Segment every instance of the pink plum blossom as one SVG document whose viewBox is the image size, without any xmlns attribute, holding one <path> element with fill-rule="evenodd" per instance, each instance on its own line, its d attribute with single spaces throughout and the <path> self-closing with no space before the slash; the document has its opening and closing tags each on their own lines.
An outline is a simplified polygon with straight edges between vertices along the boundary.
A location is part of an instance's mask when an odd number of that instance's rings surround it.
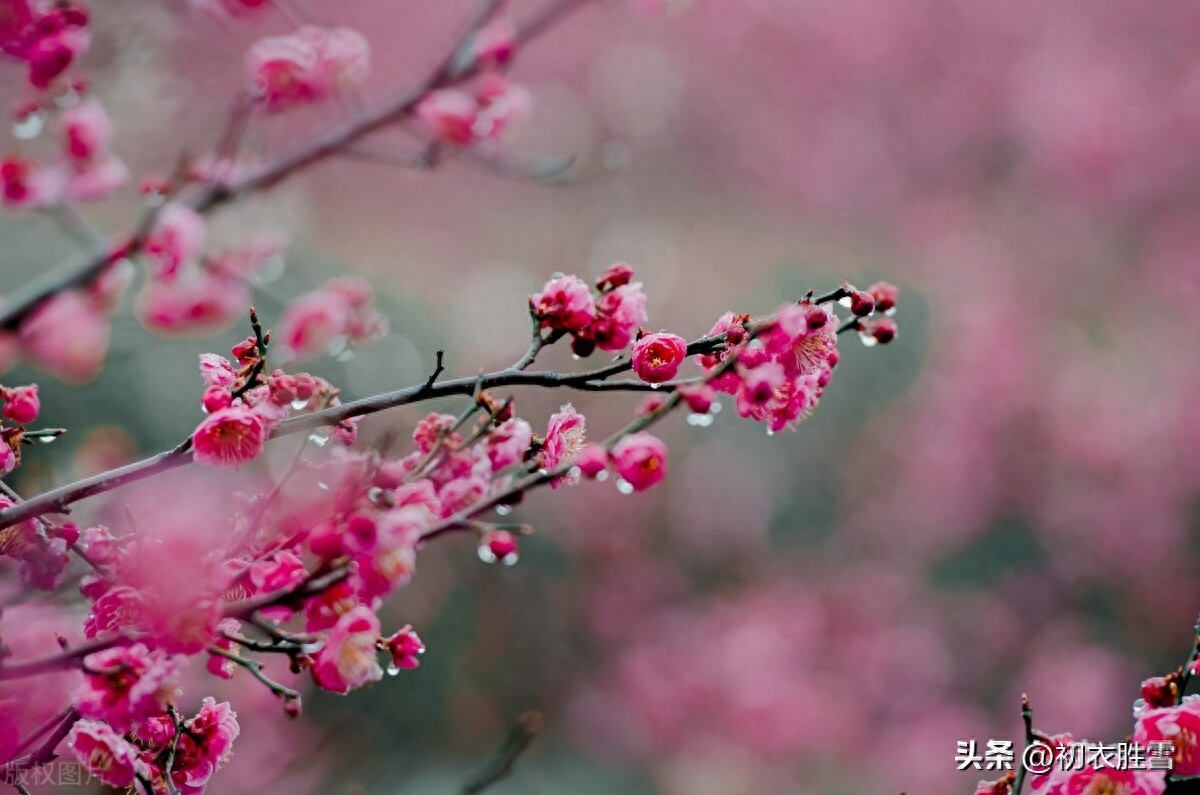
<svg viewBox="0 0 1200 795">
<path fill-rule="evenodd" d="M 90 774 L 106 785 L 119 789 L 133 786 L 138 775 L 144 772 L 144 762 L 140 759 L 137 748 L 122 737 L 109 724 L 82 719 L 74 725 L 66 739 L 67 745 Z"/>
<path fill-rule="evenodd" d="M 332 692 L 343 694 L 381 679 L 383 672 L 378 662 L 376 651 L 380 630 L 379 620 L 369 608 L 359 606 L 341 616 L 330 632 L 325 644 L 315 657 L 312 674 L 317 685 Z"/>
<path fill-rule="evenodd" d="M 645 335 L 635 343 L 632 352 L 632 367 L 639 378 L 649 383 L 660 383 L 673 379 L 678 372 L 680 366 L 686 357 L 687 343 L 683 337 L 664 332 Z"/>
<path fill-rule="evenodd" d="M 615 469 L 625 481 L 631 485 L 634 491 L 644 491 L 656 485 L 664 479 L 667 473 L 668 450 L 665 444 L 656 437 L 646 432 L 637 432 L 624 437 L 612 447 L 612 457 Z"/>
<path fill-rule="evenodd" d="M 128 731 L 134 726 L 162 712 L 175 696 L 178 688 L 179 660 L 165 655 L 161 652 L 151 652 L 143 643 L 118 647 L 89 655 L 84 661 L 85 679 L 74 697 L 75 707 L 85 718 L 102 721 L 120 731 Z"/>
<path fill-rule="evenodd" d="M 195 461 L 208 466 L 237 468 L 254 459 L 262 453 L 266 439 L 266 428 L 260 416 L 244 405 L 235 405 L 211 414 L 197 427 L 192 436 Z"/>
</svg>

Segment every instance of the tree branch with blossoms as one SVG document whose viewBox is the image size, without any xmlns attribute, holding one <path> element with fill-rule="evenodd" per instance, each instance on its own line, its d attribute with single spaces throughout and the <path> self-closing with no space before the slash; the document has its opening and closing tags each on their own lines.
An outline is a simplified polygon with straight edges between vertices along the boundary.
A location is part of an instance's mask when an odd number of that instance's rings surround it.
<svg viewBox="0 0 1200 795">
<path fill-rule="evenodd" d="M 344 694 L 382 679 L 381 652 L 391 674 L 416 667 L 426 647 L 411 625 L 385 635 L 377 613 L 388 597 L 412 578 L 419 549 L 449 533 L 474 533 L 478 555 L 486 563 L 516 564 L 527 524 L 503 519 L 531 491 L 546 485 L 558 489 L 611 475 L 623 493 L 648 491 L 668 476 L 669 449 L 648 430 L 678 409 L 707 416 L 726 393 L 740 415 L 778 430 L 801 423 L 817 406 L 839 362 L 838 337 L 851 327 L 838 320 L 835 305 L 847 305 L 863 342 L 888 341 L 896 329 L 886 314 L 894 310 L 896 288 L 882 282 L 862 291 L 849 285 L 815 299 L 812 293 L 760 319 L 728 312 L 692 343 L 670 332 L 646 333 L 646 297 L 630 266 L 618 262 L 590 285 L 576 276 L 557 276 L 528 301 L 533 333 L 527 351 L 507 368 L 472 377 L 440 380 L 446 362 L 440 353 L 430 378 L 409 387 L 343 404 L 334 384 L 305 372 L 289 373 L 270 365 L 274 336 L 252 315 L 252 334 L 232 349 L 232 359 L 205 353 L 200 362 L 204 418 L 185 442 L 155 457 L 17 502 L 0 502 L 0 531 L 8 541 L 2 551 L 39 571 L 25 586 L 57 589 L 67 566 L 63 533 L 96 565 L 79 586 L 91 609 L 83 627 L 89 642 L 41 659 L 0 662 L 0 682 L 76 668 L 85 680 L 72 699 L 73 719 L 60 738 L 103 782 L 120 787 L 139 782 L 151 792 L 188 792 L 197 771 L 220 768 L 239 731 L 231 705 L 207 697 L 193 718 L 178 717 L 178 671 L 187 657 L 204 657 L 212 675 L 228 679 L 242 670 L 278 697 L 290 718 L 301 711 L 301 693 L 268 674 L 267 658 L 283 658 L 292 673 L 307 672 L 320 690 Z M 81 500 L 189 463 L 218 468 L 246 468 L 263 455 L 270 439 L 310 433 L 279 482 L 249 498 L 223 540 L 203 549 L 189 579 L 177 577 L 183 540 L 163 529 L 152 544 L 144 532 L 118 537 L 106 527 L 52 523 L 47 517 Z M 544 435 L 516 414 L 514 400 L 492 394 L 509 387 L 647 393 L 633 419 L 600 441 L 588 441 L 588 420 L 569 403 L 551 416 Z M 411 452 L 401 455 L 357 447 L 358 419 L 387 409 L 452 396 L 470 400 L 459 414 L 431 413 L 416 425 Z M 603 351 L 617 356 L 604 366 L 572 372 L 530 370 L 542 350 L 567 339 L 580 357 Z M 282 486 L 292 476 L 318 483 L 316 502 L 292 507 Z M 682 374 L 690 357 L 698 374 Z"/>
</svg>

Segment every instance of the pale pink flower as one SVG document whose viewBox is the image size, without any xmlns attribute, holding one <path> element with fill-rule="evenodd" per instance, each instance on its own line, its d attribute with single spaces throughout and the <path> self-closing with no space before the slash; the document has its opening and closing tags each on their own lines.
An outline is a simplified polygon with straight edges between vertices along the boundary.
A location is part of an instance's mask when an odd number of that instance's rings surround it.
<svg viewBox="0 0 1200 795">
<path fill-rule="evenodd" d="M 529 91 L 522 86 L 514 84 L 498 73 L 488 73 L 482 79 L 476 95 L 479 110 L 474 122 L 472 132 L 477 140 L 498 141 L 507 133 L 530 116 L 533 108 L 533 98 Z"/>
<path fill-rule="evenodd" d="M 123 161 L 113 155 L 109 155 L 90 162 L 87 166 L 71 172 L 67 179 L 66 188 L 66 196 L 77 201 L 93 201 L 107 197 L 121 188 L 129 181 L 130 171 Z"/>
<path fill-rule="evenodd" d="M 40 411 L 40 403 L 37 384 L 19 387 L 9 388 L 0 387 L 0 403 L 3 417 L 15 423 L 24 425 L 34 422 L 37 418 Z"/>
<path fill-rule="evenodd" d="M 516 47 L 516 27 L 508 18 L 501 18 L 493 21 L 478 30 L 473 37 L 472 45 L 477 61 L 485 67 L 493 67 L 505 64 L 512 58 Z"/>
<path fill-rule="evenodd" d="M 245 57 L 251 94 L 265 103 L 269 111 L 277 111 L 295 105 L 320 100 L 336 89 L 360 85 L 369 71 L 369 47 L 364 37 L 355 31 L 345 28 L 330 29 L 305 25 L 293 34 L 264 38 L 253 44 Z"/>
<path fill-rule="evenodd" d="M 232 364 L 224 357 L 211 353 L 200 354 L 199 369 L 204 382 L 214 387 L 228 388 L 233 387 L 237 380 L 238 376 Z"/>
<path fill-rule="evenodd" d="M 85 637 L 92 638 L 116 632 L 140 624 L 145 610 L 144 598 L 138 590 L 124 585 L 116 585 L 106 590 L 95 598 L 90 612 L 84 622 Z"/>
<path fill-rule="evenodd" d="M 443 518 L 452 516 L 468 508 L 481 500 L 488 492 L 490 485 L 490 479 L 476 475 L 469 475 L 451 480 L 442 486 L 438 493 L 441 504 Z"/>
<path fill-rule="evenodd" d="M 303 359 L 325 352 L 336 338 L 343 333 L 349 317 L 349 307 L 339 295 L 317 291 L 302 296 L 289 304 L 284 310 L 276 326 L 276 341 L 286 352 L 288 358 Z"/>
<path fill-rule="evenodd" d="M 64 141 L 65 155 L 70 162 L 82 168 L 107 155 L 112 140 L 112 123 L 103 106 L 93 97 L 89 97 L 75 106 L 64 111 L 60 117 L 60 127 Z"/>
<path fill-rule="evenodd" d="M 45 370 L 70 383 L 82 383 L 92 380 L 99 372 L 106 356 L 109 340 L 109 323 L 97 306 L 79 291 L 70 290 L 61 292 L 42 303 L 22 324 L 19 332 L 22 349 L 27 360 L 32 364 Z"/>
<path fill-rule="evenodd" d="M 425 506 L 410 505 L 389 510 L 380 517 L 376 526 L 377 537 L 375 548 L 370 552 L 357 555 L 354 559 L 358 569 L 353 578 L 358 594 L 365 600 L 369 601 L 384 597 L 410 580 L 415 569 L 416 557 L 415 548 L 422 530 L 429 525 L 432 516 Z"/>
<path fill-rule="evenodd" d="M 554 469 L 566 464 L 572 463 L 586 442 L 586 419 L 569 403 L 564 405 L 550 418 L 542 450 L 542 465 L 548 469 Z M 569 473 L 551 483 L 552 488 L 562 485 L 571 485 L 577 481 L 577 477 L 572 477 Z"/>
<path fill-rule="evenodd" d="M 0 440 L 0 476 L 7 475 L 13 471 L 18 464 L 18 457 L 10 445 L 6 442 Z"/>
<path fill-rule="evenodd" d="M 596 307 L 591 290 L 583 280 L 573 275 L 555 277 L 547 282 L 542 291 L 530 297 L 531 309 L 543 327 L 579 333 L 591 322 L 595 315 Z"/>
<path fill-rule="evenodd" d="M 456 432 L 451 434 L 450 430 L 454 425 L 457 418 L 453 415 L 441 413 L 430 413 L 419 422 L 414 429 L 412 437 L 421 453 L 429 453 L 442 438 L 454 448 L 462 441 Z"/>
<path fill-rule="evenodd" d="M 23 158 L 15 154 L 11 154 L 0 160 L 0 187 L 3 204 L 8 207 L 19 210 L 41 208 L 52 204 L 57 200 L 63 189 L 64 177 L 60 169 L 44 167 L 32 160 Z"/>
<path fill-rule="evenodd" d="M 194 458 L 197 462 L 208 466 L 237 468 L 259 456 L 263 451 L 267 433 L 263 421 L 255 412 L 243 405 L 235 405 L 212 414 L 205 418 L 193 433 Z"/>
<path fill-rule="evenodd" d="M 66 743 L 90 774 L 106 785 L 119 789 L 131 787 L 139 774 L 143 773 L 145 765 L 140 759 L 137 748 L 122 737 L 109 725 L 95 721 L 81 720 L 74 725 L 66 739 Z"/>
<path fill-rule="evenodd" d="M 584 446 L 576 456 L 575 463 L 585 477 L 595 478 L 602 472 L 606 470 L 609 460 L 609 453 L 601 444 L 591 443 Z"/>
<path fill-rule="evenodd" d="M 662 383 L 675 377 L 686 356 L 687 342 L 683 337 L 664 332 L 645 335 L 635 343 L 632 352 L 632 368 L 639 378 L 649 383 Z"/>
<path fill-rule="evenodd" d="M 154 331 L 166 334 L 211 334 L 227 328 L 244 317 L 245 308 L 250 302 L 250 289 L 245 283 L 207 268 L 188 268 L 171 280 L 149 279 L 137 297 L 135 311 L 140 321 Z"/>
<path fill-rule="evenodd" d="M 638 432 L 621 438 L 612 448 L 612 457 L 615 468 L 621 477 L 632 486 L 634 491 L 643 491 L 652 487 L 662 481 L 667 473 L 668 449 L 660 439 L 646 432 Z"/>
<path fill-rule="evenodd" d="M 172 279 L 187 265 L 198 259 L 202 253 L 206 234 L 206 220 L 189 206 L 173 202 L 166 205 L 159 212 L 153 229 L 146 239 L 143 248 L 153 262 L 152 277 L 167 280 Z"/>
<path fill-rule="evenodd" d="M 528 422 L 518 417 L 506 421 L 493 429 L 487 438 L 486 446 L 488 458 L 493 471 L 498 471 L 521 461 L 532 442 L 532 429 Z"/>
<path fill-rule="evenodd" d="M 476 136 L 474 131 L 479 112 L 477 100 L 469 94 L 458 89 L 441 89 L 428 93 L 416 107 L 414 114 L 429 130 L 435 139 L 448 143 L 464 146 L 474 143 Z"/>
<path fill-rule="evenodd" d="M 1145 709 L 1138 714 L 1133 736 L 1134 742 L 1144 746 L 1152 742 L 1166 741 L 1174 745 L 1173 772 L 1181 776 L 1191 776 L 1200 774 L 1200 696 L 1185 696 L 1181 705 Z"/>
<path fill-rule="evenodd" d="M 74 695 L 74 705 L 83 717 L 105 722 L 119 731 L 128 731 L 137 724 L 163 712 L 177 693 L 180 658 L 169 657 L 158 651 L 150 652 L 144 644 L 113 648 L 92 654 L 84 659 L 84 681 Z"/>
<path fill-rule="evenodd" d="M 360 606 L 340 617 L 321 650 L 316 654 L 312 670 L 313 678 L 317 685 L 332 692 L 344 694 L 350 691 L 381 679 L 383 672 L 378 662 L 376 651 L 380 633 L 379 619 L 368 607 Z"/>
</svg>

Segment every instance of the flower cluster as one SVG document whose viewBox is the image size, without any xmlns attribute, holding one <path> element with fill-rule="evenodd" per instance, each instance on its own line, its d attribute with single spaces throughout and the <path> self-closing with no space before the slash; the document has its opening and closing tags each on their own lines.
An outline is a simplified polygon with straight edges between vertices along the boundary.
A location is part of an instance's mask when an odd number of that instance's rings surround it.
<svg viewBox="0 0 1200 795">
<path fill-rule="evenodd" d="M 559 334 L 571 334 L 572 349 L 577 355 L 588 356 L 597 348 L 606 351 L 619 351 L 629 346 L 641 324 L 647 322 L 646 299 L 640 282 L 633 281 L 634 271 L 627 263 L 618 263 L 609 267 L 592 287 L 575 275 L 559 275 L 547 282 L 541 291 L 530 298 L 530 310 L 541 326 Z"/>
<path fill-rule="evenodd" d="M 295 106 L 319 101 L 337 92 L 358 87 L 368 75 L 370 66 L 370 51 L 366 39 L 358 32 L 344 27 L 328 28 L 306 25 L 291 34 L 264 38 L 255 43 L 246 53 L 246 66 L 250 95 L 263 104 L 269 112 L 276 112 Z"/>
<path fill-rule="evenodd" d="M 305 359 L 322 353 L 339 354 L 352 344 L 377 340 L 386 335 L 388 327 L 386 319 L 374 309 L 374 295 L 371 286 L 361 279 L 346 277 L 332 280 L 319 289 L 297 298 L 284 311 L 280 317 L 275 341 L 281 347 L 284 359 Z"/>
<path fill-rule="evenodd" d="M 25 62 L 28 68 L 28 82 L 36 89 L 43 90 L 51 87 L 69 68 L 79 55 L 86 51 L 90 43 L 90 35 L 88 31 L 89 13 L 85 5 L 71 0 L 50 3 L 31 0 L 5 0 L 0 18 L 0 52 Z"/>
<path fill-rule="evenodd" d="M 498 73 L 488 73 L 479 82 L 474 92 L 455 88 L 439 89 L 431 92 L 422 99 L 415 112 L 436 142 L 465 147 L 497 143 L 511 129 L 527 118 L 532 109 L 532 96 L 524 87 L 514 84 Z"/>
</svg>

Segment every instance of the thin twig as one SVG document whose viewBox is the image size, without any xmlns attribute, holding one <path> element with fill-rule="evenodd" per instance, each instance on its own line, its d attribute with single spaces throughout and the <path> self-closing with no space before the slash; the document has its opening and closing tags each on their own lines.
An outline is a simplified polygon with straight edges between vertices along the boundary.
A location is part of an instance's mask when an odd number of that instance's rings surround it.
<svg viewBox="0 0 1200 795">
<path fill-rule="evenodd" d="M 542 716 L 539 712 L 530 710 L 520 716 L 501 745 L 488 762 L 471 776 L 461 789 L 462 795 L 476 795 L 510 775 L 517 760 L 529 747 L 533 741 L 543 730 L 544 724 Z"/>
</svg>

